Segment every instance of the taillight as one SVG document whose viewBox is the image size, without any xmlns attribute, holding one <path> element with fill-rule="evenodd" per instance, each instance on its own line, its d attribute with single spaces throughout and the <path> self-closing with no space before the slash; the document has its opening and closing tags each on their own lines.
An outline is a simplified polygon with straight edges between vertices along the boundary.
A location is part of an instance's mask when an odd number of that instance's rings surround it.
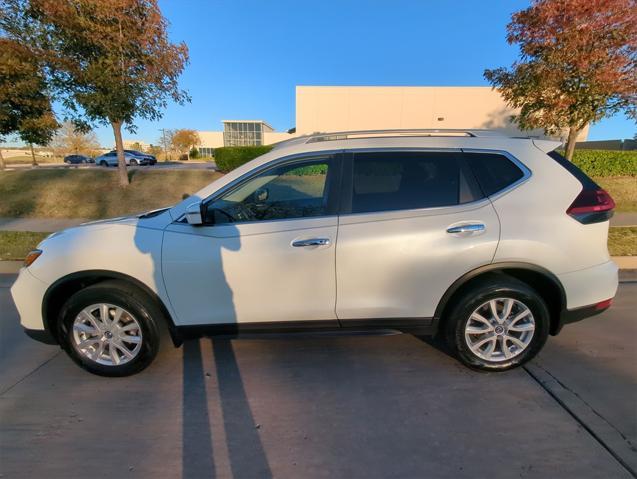
<svg viewBox="0 0 637 479">
<path fill-rule="evenodd" d="M 604 189 L 588 189 L 584 188 L 565 212 L 578 221 L 583 224 L 588 224 L 601 222 L 609 220 L 612 216 L 615 203 L 611 196 Z"/>
</svg>

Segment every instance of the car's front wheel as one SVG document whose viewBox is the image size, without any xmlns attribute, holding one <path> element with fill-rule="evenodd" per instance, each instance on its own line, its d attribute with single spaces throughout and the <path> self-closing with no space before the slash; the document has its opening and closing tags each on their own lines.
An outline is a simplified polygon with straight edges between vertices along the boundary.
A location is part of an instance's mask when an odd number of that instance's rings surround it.
<svg viewBox="0 0 637 479">
<path fill-rule="evenodd" d="M 95 374 L 106 376 L 127 376 L 143 370 L 153 361 L 159 348 L 160 336 L 158 323 L 160 314 L 151 302 L 144 300 L 144 295 L 135 289 L 120 281 L 106 281 L 88 287 L 72 295 L 62 308 L 60 318 L 58 335 L 64 348 L 72 359 L 83 368 Z"/>
<path fill-rule="evenodd" d="M 102 167 L 108 167 L 108 163 L 106 161 L 102 160 L 103 161 L 100 161 L 99 165 Z"/>
<path fill-rule="evenodd" d="M 519 366 L 533 358 L 545 343 L 548 336 L 550 321 L 549 312 L 544 301 L 537 292 L 526 284 L 514 278 L 504 275 L 493 275 L 489 279 L 477 283 L 466 291 L 456 300 L 446 320 L 446 337 L 448 345 L 465 365 L 477 369 L 499 371 Z"/>
</svg>

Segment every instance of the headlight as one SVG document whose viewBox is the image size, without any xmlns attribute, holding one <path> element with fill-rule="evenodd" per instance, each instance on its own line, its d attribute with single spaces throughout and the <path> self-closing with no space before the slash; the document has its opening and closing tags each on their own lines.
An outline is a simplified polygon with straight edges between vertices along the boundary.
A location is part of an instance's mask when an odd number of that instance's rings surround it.
<svg viewBox="0 0 637 479">
<path fill-rule="evenodd" d="M 37 249 L 30 251 L 26 256 L 26 257 L 24 261 L 24 267 L 28 267 L 42 254 L 42 250 Z"/>
</svg>

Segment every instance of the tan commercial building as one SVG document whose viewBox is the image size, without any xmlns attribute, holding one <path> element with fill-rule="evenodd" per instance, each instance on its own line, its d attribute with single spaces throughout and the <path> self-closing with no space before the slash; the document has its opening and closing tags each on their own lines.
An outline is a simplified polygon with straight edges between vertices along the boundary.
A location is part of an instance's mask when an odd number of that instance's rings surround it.
<svg viewBox="0 0 637 479">
<path fill-rule="evenodd" d="M 511 121 L 511 116 L 517 112 L 508 107 L 501 95 L 490 87 L 419 87 L 349 86 L 296 86 L 296 112 L 295 133 L 276 132 L 263 120 L 224 120 L 224 131 L 200 131 L 202 154 L 211 154 L 214 148 L 225 146 L 270 144 L 300 135 L 318 132 L 330 132 L 360 130 L 408 129 L 486 129 L 497 130 L 511 136 L 530 136 L 546 138 L 542 130 L 522 131 Z M 588 126 L 579 137 L 579 141 L 587 140 Z"/>
</svg>

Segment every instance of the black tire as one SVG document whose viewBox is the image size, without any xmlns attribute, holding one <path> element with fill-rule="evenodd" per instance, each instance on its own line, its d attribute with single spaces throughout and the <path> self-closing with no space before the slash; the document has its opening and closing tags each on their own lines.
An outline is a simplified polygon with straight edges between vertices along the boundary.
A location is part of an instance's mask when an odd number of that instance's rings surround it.
<svg viewBox="0 0 637 479">
<path fill-rule="evenodd" d="M 132 159 L 129 161 L 129 165 L 132 166 L 138 166 L 138 164 L 137 160 Z"/>
<path fill-rule="evenodd" d="M 109 280 L 89 286 L 72 295 L 63 306 L 60 313 L 58 324 L 58 336 L 61 345 L 74 362 L 86 370 L 97 375 L 115 377 L 132 375 L 145 369 L 153 360 L 157 354 L 160 345 L 162 314 L 141 290 L 124 282 L 115 280 Z M 98 363 L 79 352 L 74 345 L 73 332 L 73 323 L 78 314 L 86 307 L 97 303 L 106 303 L 121 307 L 133 315 L 141 327 L 142 335 L 141 346 L 136 356 L 125 364 L 117 365 L 107 365 Z"/>
<path fill-rule="evenodd" d="M 106 161 L 102 160 L 103 161 L 100 161 L 99 165 L 102 167 L 108 167 L 108 163 Z"/>
<path fill-rule="evenodd" d="M 463 364 L 471 368 L 486 371 L 502 371 L 514 368 L 522 365 L 533 358 L 542 348 L 548 337 L 550 325 L 550 315 L 546 304 L 542 298 L 535 290 L 525 283 L 504 274 L 494 274 L 477 281 L 455 299 L 452 307 L 444 322 L 444 333 L 447 345 Z M 488 361 L 475 354 L 470 348 L 465 337 L 465 327 L 473 312 L 483 304 L 495 298 L 511 298 L 520 302 L 528 308 L 532 314 L 535 324 L 535 329 L 532 337 L 526 348 L 512 358 L 499 361 Z"/>
</svg>

